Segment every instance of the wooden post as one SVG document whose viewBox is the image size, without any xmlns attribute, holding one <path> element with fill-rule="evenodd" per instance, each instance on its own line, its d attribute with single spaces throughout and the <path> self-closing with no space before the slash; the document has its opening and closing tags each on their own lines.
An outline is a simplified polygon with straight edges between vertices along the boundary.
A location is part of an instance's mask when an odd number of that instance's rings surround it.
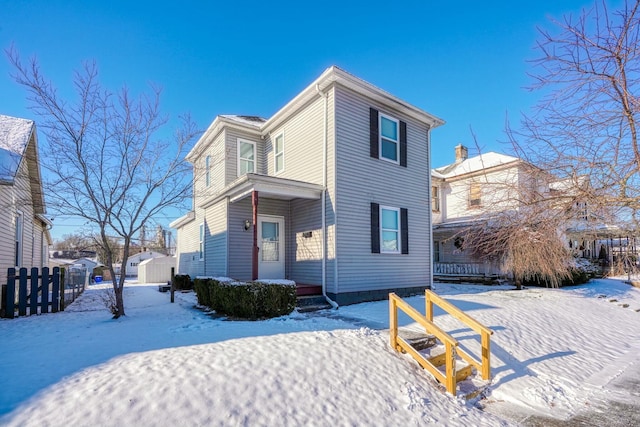
<svg viewBox="0 0 640 427">
<path fill-rule="evenodd" d="M 175 291 L 174 281 L 175 273 L 175 267 L 172 267 L 171 270 L 171 276 L 170 295 L 170 302 L 173 303 L 174 303 L 175 299 L 174 297 Z"/>
<path fill-rule="evenodd" d="M 398 350 L 397 345 L 397 318 L 398 320 L 397 311 L 397 306 L 395 297 L 395 293 L 389 293 L 389 316 L 390 322 L 389 320 L 390 328 L 390 344 L 393 349 L 397 351 Z"/>
<path fill-rule="evenodd" d="M 59 287 L 60 291 L 60 307 L 61 311 L 64 311 L 65 307 L 66 288 L 65 287 L 65 269 L 58 267 L 54 267 L 53 272 L 53 286 L 56 287 L 56 282 Z"/>
<path fill-rule="evenodd" d="M 37 311 L 38 297 L 38 276 L 39 276 L 37 268 L 33 267 L 31 270 L 30 286 L 29 301 L 29 315 L 37 314 L 38 310 Z M 44 293 L 44 286 L 43 291 Z"/>
<path fill-rule="evenodd" d="M 430 292 L 427 290 L 426 292 L 425 290 L 426 317 L 428 321 L 433 322 L 433 301 L 432 301 Z"/>
<path fill-rule="evenodd" d="M 27 287 L 28 276 L 27 275 L 27 269 L 23 267 L 19 271 L 19 285 L 18 316 L 25 316 L 26 314 Z"/>
<path fill-rule="evenodd" d="M 490 378 L 490 334 L 483 331 L 481 334 L 482 356 L 482 372 L 481 372 L 483 380 L 489 380 Z"/>
<path fill-rule="evenodd" d="M 6 291 L 4 297 L 6 302 L 5 309 L 5 317 L 13 319 L 15 316 L 15 292 L 16 288 L 15 284 L 16 278 L 16 272 L 15 268 L 8 268 L 8 278 Z"/>
<path fill-rule="evenodd" d="M 455 354 L 455 350 L 452 343 L 448 342 L 445 342 L 446 352 L 445 378 L 446 384 L 446 388 L 448 392 L 455 396 L 456 394 L 456 389 Z"/>
<path fill-rule="evenodd" d="M 258 234 L 257 230 L 258 214 L 258 208 L 259 198 L 258 191 L 254 190 L 252 192 L 252 209 L 253 231 L 253 241 L 252 264 L 252 280 L 257 280 L 259 275 L 258 266 Z"/>
</svg>

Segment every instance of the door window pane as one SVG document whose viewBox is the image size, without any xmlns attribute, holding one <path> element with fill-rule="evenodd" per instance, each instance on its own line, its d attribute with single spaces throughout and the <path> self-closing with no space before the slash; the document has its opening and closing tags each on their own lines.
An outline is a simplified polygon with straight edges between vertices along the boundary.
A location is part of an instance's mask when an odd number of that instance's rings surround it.
<svg viewBox="0 0 640 427">
<path fill-rule="evenodd" d="M 262 250 L 261 248 L 262 256 L 262 261 L 279 261 L 279 224 L 276 222 L 272 222 L 262 221 Z"/>
</svg>

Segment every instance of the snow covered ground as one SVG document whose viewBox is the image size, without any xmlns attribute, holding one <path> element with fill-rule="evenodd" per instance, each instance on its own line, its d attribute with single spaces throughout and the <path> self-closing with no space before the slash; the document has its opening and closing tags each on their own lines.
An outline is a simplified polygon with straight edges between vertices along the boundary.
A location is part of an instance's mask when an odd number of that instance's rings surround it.
<svg viewBox="0 0 640 427">
<path fill-rule="evenodd" d="M 0 321 L 0 425 L 16 426 L 231 425 L 264 426 L 309 425 L 448 425 L 452 426 L 561 425 L 572 420 L 575 425 L 640 423 L 640 290 L 618 280 L 602 279 L 583 286 L 558 289 L 531 288 L 519 292 L 503 287 L 437 284 L 435 291 L 495 331 L 492 337 L 492 381 L 484 399 L 470 403 L 442 392 L 412 358 L 393 352 L 388 343 L 388 302 L 373 302 L 308 314 L 297 313 L 266 321 L 248 322 L 219 320 L 195 308 L 193 293 L 177 293 L 175 305 L 156 286 L 131 284 L 125 289 L 127 317 L 112 321 L 100 298 L 108 284 L 94 285 L 62 313 Z M 479 340 L 466 326 L 436 310 L 436 323 L 450 332 L 467 348 L 476 348 Z M 424 313 L 424 296 L 407 299 L 413 306 Z M 402 325 L 412 327 L 407 318 L 401 317 Z"/>
</svg>

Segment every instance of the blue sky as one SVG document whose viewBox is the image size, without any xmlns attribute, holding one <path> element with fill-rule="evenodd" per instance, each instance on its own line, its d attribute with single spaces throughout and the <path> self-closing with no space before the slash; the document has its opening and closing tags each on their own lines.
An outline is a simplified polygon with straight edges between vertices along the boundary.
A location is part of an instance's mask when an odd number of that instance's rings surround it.
<svg viewBox="0 0 640 427">
<path fill-rule="evenodd" d="M 513 122 L 534 104 L 537 96 L 522 89 L 531 82 L 525 73 L 532 68 L 527 61 L 535 58 L 536 26 L 549 27 L 548 18 L 576 12 L 594 3 L 578 0 L 522 2 L 514 1 L 347 1 L 326 0 L 322 2 L 282 1 L 205 2 L 121 1 L 0 0 L 0 47 L 4 50 L 13 44 L 23 57 L 38 56 L 43 71 L 65 95 L 70 92 L 73 72 L 85 60 L 96 59 L 102 82 L 114 91 L 126 84 L 133 93 L 146 90 L 151 82 L 163 87 L 163 110 L 174 117 L 188 111 L 203 130 L 219 113 L 270 116 L 333 64 L 446 121 L 445 125 L 432 132 L 432 167 L 452 163 L 455 144 L 464 143 L 475 153 L 472 128 L 483 151 L 509 152 L 503 130 L 507 113 Z M 37 119 L 27 108 L 24 90 L 11 80 L 10 67 L 4 54 L 0 58 L 0 114 Z M 70 227 L 53 228 L 54 238 L 73 231 Z"/>
</svg>

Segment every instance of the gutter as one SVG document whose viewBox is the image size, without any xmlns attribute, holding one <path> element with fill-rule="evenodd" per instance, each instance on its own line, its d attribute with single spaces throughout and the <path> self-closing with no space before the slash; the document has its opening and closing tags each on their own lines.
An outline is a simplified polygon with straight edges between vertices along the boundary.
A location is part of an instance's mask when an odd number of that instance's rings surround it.
<svg viewBox="0 0 640 427">
<path fill-rule="evenodd" d="M 328 162 L 327 158 L 328 138 L 328 93 L 323 93 L 317 83 L 315 87 L 318 94 L 324 99 L 323 142 L 323 184 L 321 208 L 322 228 L 322 294 L 325 299 L 334 309 L 338 309 L 338 304 L 327 296 L 326 291 L 326 278 L 327 238 L 326 234 L 327 230 L 326 223 L 326 204 L 327 182 L 327 172 Z"/>
</svg>

